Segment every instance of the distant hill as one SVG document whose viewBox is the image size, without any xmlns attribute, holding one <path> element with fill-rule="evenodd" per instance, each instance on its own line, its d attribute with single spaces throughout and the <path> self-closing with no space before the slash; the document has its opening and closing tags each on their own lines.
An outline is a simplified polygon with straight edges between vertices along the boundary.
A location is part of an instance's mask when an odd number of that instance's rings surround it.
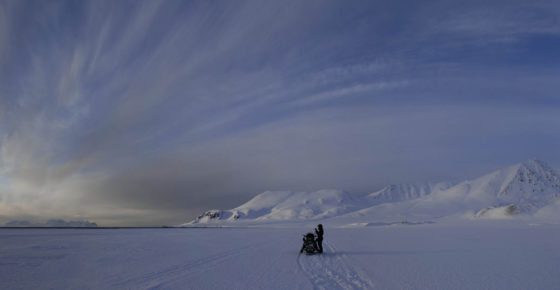
<svg viewBox="0 0 560 290">
<path fill-rule="evenodd" d="M 86 221 L 65 221 L 61 219 L 51 219 L 44 223 L 33 223 L 28 221 L 24 221 L 18 220 L 8 222 L 4 224 L 4 227 L 97 227 L 97 224 L 92 222 Z"/>
</svg>

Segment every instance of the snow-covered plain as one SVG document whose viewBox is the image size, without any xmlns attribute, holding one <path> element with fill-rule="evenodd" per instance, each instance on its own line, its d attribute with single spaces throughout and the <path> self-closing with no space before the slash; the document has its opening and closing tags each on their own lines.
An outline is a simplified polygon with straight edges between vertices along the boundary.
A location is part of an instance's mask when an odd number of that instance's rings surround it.
<svg viewBox="0 0 560 290">
<path fill-rule="evenodd" d="M 147 289 L 151 288 L 172 289 L 558 289 L 560 279 L 560 225 L 534 224 L 508 220 L 478 220 L 464 223 L 404 224 L 383 224 L 352 228 L 334 228 L 325 222 L 325 254 L 312 256 L 298 255 L 302 234 L 312 229 L 312 224 L 242 228 L 98 229 L 0 229 L 0 289 Z"/>
</svg>

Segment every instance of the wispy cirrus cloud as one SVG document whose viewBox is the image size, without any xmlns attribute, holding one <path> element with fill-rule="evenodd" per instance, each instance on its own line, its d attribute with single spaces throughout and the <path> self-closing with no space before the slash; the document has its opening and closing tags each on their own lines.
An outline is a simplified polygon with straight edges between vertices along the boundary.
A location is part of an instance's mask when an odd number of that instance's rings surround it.
<svg viewBox="0 0 560 290">
<path fill-rule="evenodd" d="M 506 7 L 500 7 L 500 9 L 488 9 L 488 7 L 482 6 L 477 9 L 463 11 L 463 12 L 453 16 L 449 15 L 444 21 L 437 31 L 470 35 L 476 35 L 484 37 L 488 39 L 492 38 L 496 41 L 511 40 L 521 38 L 533 34 L 541 34 L 560 35 L 560 30 L 556 24 L 556 13 L 558 13 L 558 6 L 542 3 L 536 3 L 528 5 L 523 3 L 512 3 Z"/>
<path fill-rule="evenodd" d="M 357 192 L 373 190 L 387 182 L 453 178 L 516 162 L 533 151 L 545 152 L 555 163 L 559 158 L 552 147 L 559 141 L 547 132 L 559 124 L 551 110 L 558 105 L 557 58 L 545 48 L 553 46 L 559 28 L 553 20 L 559 13 L 556 4 L 511 2 L 488 5 L 472 3 L 459 8 L 443 2 L 362 3 L 289 1 L 280 3 L 180 1 L 58 1 L 52 2 L 0 1 L 0 208 L 5 220 L 19 217 L 40 218 L 90 219 L 102 224 L 156 225 L 183 221 L 210 207 L 232 207 L 266 188 L 303 190 L 337 186 Z M 449 160 L 470 165 L 450 174 Z M 523 145 L 504 152 L 500 139 Z M 492 160 L 479 166 L 469 161 L 481 158 Z M 522 141 L 527 134 L 540 141 L 529 144 Z M 545 55 L 547 70 L 536 58 Z M 430 171 L 425 168 L 426 160 L 430 160 Z"/>
<path fill-rule="evenodd" d="M 291 101 L 291 105 L 295 105 L 300 106 L 323 102 L 327 101 L 331 101 L 342 97 L 346 97 L 358 95 L 369 94 L 370 96 L 380 91 L 388 90 L 396 88 L 400 88 L 405 86 L 409 83 L 406 81 L 396 81 L 388 82 L 382 81 L 380 82 L 364 84 L 358 84 L 347 87 L 339 88 L 332 90 L 323 92 L 305 97 L 292 102 Z"/>
</svg>

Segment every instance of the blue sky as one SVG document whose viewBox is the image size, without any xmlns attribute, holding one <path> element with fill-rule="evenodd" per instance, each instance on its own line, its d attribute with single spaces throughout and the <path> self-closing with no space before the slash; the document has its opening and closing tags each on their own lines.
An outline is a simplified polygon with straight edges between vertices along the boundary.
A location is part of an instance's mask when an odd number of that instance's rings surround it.
<svg viewBox="0 0 560 290">
<path fill-rule="evenodd" d="M 103 225 L 154 225 L 180 223 L 195 216 L 204 209 L 234 207 L 265 190 L 312 190 L 337 187 L 358 194 L 375 191 L 385 184 L 468 179 L 536 156 L 554 166 L 560 165 L 559 134 L 560 6 L 553 1 L 299 1 L 0 1 L 0 222 L 16 219 L 44 220 L 48 218 L 89 219 Z"/>
</svg>

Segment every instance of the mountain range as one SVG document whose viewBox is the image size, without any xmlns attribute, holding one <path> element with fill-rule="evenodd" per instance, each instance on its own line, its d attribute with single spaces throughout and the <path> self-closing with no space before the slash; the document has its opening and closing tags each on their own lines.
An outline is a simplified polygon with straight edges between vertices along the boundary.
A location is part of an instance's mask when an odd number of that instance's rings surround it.
<svg viewBox="0 0 560 290">
<path fill-rule="evenodd" d="M 60 219 L 51 219 L 43 223 L 39 222 L 32 222 L 24 220 L 16 220 L 5 223 L 3 227 L 62 227 L 97 227 L 97 223 L 86 221 L 67 221 Z"/>
<path fill-rule="evenodd" d="M 478 178 L 458 183 L 444 182 L 435 183 L 390 185 L 362 197 L 357 197 L 340 190 L 321 190 L 313 192 L 267 191 L 260 194 L 236 208 L 228 210 L 214 210 L 206 211 L 194 220 L 184 225 L 211 224 L 283 222 L 321 220 L 328 219 L 333 222 L 347 223 L 352 222 L 367 222 L 424 221 L 447 217 L 478 218 L 510 218 L 516 216 L 555 217 L 560 215 L 556 214 L 560 208 L 560 178 L 556 171 L 542 161 L 535 159 L 528 160 L 487 174 Z"/>
</svg>

